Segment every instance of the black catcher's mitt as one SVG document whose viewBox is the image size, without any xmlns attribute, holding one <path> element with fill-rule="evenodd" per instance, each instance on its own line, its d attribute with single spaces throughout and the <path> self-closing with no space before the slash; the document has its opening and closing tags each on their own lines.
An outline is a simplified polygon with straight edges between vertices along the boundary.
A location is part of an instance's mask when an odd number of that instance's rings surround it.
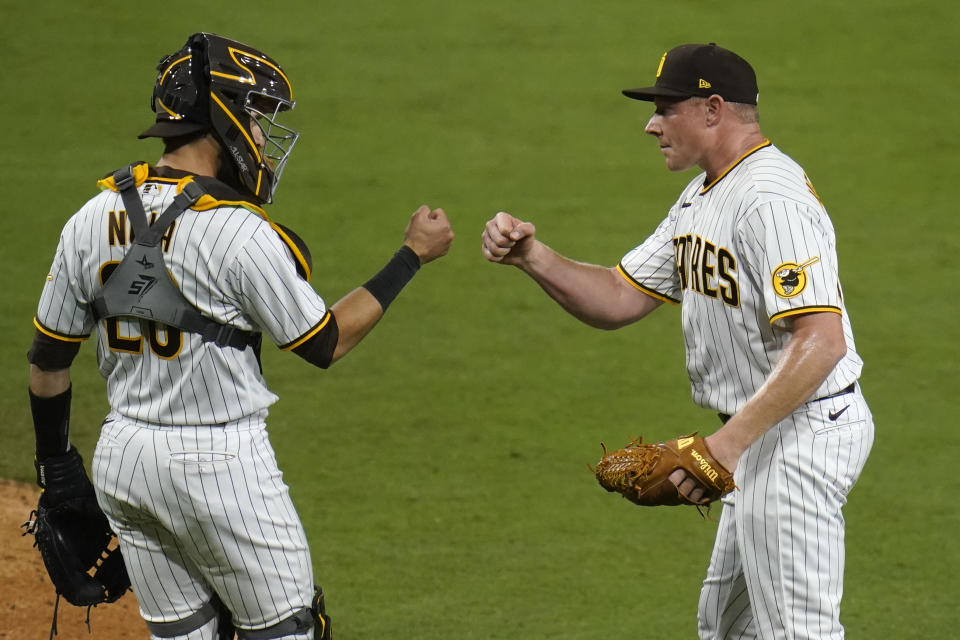
<svg viewBox="0 0 960 640">
<path fill-rule="evenodd" d="M 82 457 L 72 446 L 67 454 L 37 461 L 38 482 L 44 490 L 40 497 L 37 509 L 31 512 L 31 518 L 25 525 L 25 534 L 33 534 L 45 566 L 58 594 L 75 606 L 91 606 L 106 602 L 113 602 L 122 596 L 131 586 L 119 548 L 112 543 L 115 536 L 97 502 L 93 487 L 84 470 Z"/>
</svg>

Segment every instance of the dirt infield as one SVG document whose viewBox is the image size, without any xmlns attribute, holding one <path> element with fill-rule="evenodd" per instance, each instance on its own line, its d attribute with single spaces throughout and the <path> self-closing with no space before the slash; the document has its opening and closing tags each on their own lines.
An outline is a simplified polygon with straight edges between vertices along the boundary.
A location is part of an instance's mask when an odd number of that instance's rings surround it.
<svg viewBox="0 0 960 640">
<path fill-rule="evenodd" d="M 36 506 L 39 490 L 33 485 L 0 480 L 0 541 L 2 557 L 0 564 L 0 640 L 48 640 L 53 617 L 55 594 L 31 536 L 22 536 L 21 524 L 28 519 L 30 511 Z M 142 640 L 150 637 L 138 612 L 136 599 L 131 591 L 115 603 L 98 606 L 89 611 L 90 632 L 86 629 L 87 608 L 73 607 L 61 599 L 59 608 L 57 640 L 90 640 L 95 639 Z"/>
</svg>

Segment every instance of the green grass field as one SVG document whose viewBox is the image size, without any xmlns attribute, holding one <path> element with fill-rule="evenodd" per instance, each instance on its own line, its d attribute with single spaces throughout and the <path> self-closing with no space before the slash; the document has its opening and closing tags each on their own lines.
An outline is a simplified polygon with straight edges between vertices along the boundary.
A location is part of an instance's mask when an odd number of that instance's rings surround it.
<svg viewBox="0 0 960 640">
<path fill-rule="evenodd" d="M 847 575 L 843 617 L 850 638 L 948 638 L 956 634 L 952 610 L 957 590 L 957 472 L 958 304 L 960 233 L 956 205 L 960 80 L 954 64 L 960 8 L 944 0 L 852 2 L 576 2 L 571 0 L 354 2 L 203 3 L 183 12 L 110 1 L 24 4 L 1 0 L 4 54 L 2 111 L 6 152 L 0 155 L 7 214 L 0 255 L 4 276 L 0 477 L 32 478 L 33 435 L 25 389 L 32 314 L 63 222 L 95 191 L 94 179 L 134 159 L 156 160 L 159 144 L 134 138 L 151 120 L 148 106 L 155 63 L 199 29 L 250 42 L 279 59 L 293 80 L 298 106 L 292 118 L 303 134 L 269 213 L 307 239 L 315 260 L 314 285 L 331 303 L 377 270 L 400 243 L 408 215 L 422 202 L 446 208 L 458 236 L 448 257 L 423 269 L 362 346 L 329 371 L 316 370 L 290 354 L 265 349 L 266 377 L 281 398 L 270 413 L 271 436 L 312 542 L 314 561 L 341 639 L 695 638 L 697 597 L 716 525 L 690 509 L 642 510 L 600 490 L 587 469 L 607 444 L 641 433 L 649 440 L 716 427 L 715 417 L 689 403 L 677 309 L 664 309 L 639 325 L 615 332 L 594 331 L 565 315 L 519 272 L 483 261 L 478 242 L 483 223 L 500 208 L 536 221 L 541 239 L 576 259 L 612 265 L 654 227 L 691 175 L 667 173 L 654 144 L 642 131 L 650 107 L 621 97 L 619 89 L 649 83 L 662 52 L 680 42 L 715 41 L 744 55 L 758 70 L 763 128 L 777 145 L 803 164 L 831 212 L 838 236 L 843 283 L 865 369 L 862 382 L 876 417 L 878 440 L 848 507 Z M 89 344 L 74 365 L 73 439 L 89 460 L 106 403 Z M 2 523 L 1 541 L 20 534 L 16 523 Z"/>
</svg>

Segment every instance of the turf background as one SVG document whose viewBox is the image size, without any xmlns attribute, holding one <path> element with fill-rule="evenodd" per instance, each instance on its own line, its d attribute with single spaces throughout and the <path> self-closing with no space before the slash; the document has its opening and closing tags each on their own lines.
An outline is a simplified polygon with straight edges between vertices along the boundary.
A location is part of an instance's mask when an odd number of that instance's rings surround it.
<svg viewBox="0 0 960 640">
<path fill-rule="evenodd" d="M 599 490 L 586 468 L 601 448 L 640 433 L 652 440 L 715 427 L 714 417 L 689 403 L 676 310 L 664 309 L 640 325 L 611 333 L 592 330 L 567 317 L 517 272 L 484 262 L 478 250 L 481 225 L 499 208 L 536 221 L 541 239 L 574 258 L 610 265 L 651 230 L 691 175 L 667 173 L 652 142 L 641 131 L 650 109 L 620 96 L 620 88 L 650 83 L 661 53 L 681 41 L 717 41 L 752 60 L 760 78 L 762 125 L 769 138 L 803 164 L 834 217 L 848 307 L 866 366 L 862 381 L 877 421 L 877 445 L 848 507 L 848 567 L 843 618 L 851 638 L 943 638 L 952 634 L 958 553 L 956 396 L 958 385 L 956 183 L 960 87 L 954 61 L 960 10 L 950 2 L 746 2 L 486 1 L 203 3 L 186 10 L 117 2 L 21 3 L 2 0 L 4 154 L 0 155 L 6 230 L 0 237 L 5 299 L 0 350 L 0 477 L 31 478 L 32 435 L 24 388 L 31 316 L 63 222 L 89 195 L 97 177 L 133 159 L 156 160 L 158 144 L 134 138 L 150 121 L 148 106 L 154 64 L 195 30 L 215 31 L 248 42 L 279 59 L 293 80 L 299 105 L 292 119 L 303 134 L 270 211 L 273 218 L 297 230 L 313 248 L 316 288 L 332 302 L 373 273 L 399 244 L 408 214 L 421 203 L 445 207 L 459 235 L 450 254 L 418 275 L 363 346 L 326 373 L 269 348 L 263 359 L 268 380 L 281 397 L 270 417 L 271 436 L 306 525 L 340 638 L 509 638 L 694 637 L 697 593 L 716 526 L 690 510 L 639 510 Z M 89 345 L 74 364 L 74 439 L 88 460 L 106 404 Z M 0 539 L 19 534 L 5 524 Z"/>
</svg>

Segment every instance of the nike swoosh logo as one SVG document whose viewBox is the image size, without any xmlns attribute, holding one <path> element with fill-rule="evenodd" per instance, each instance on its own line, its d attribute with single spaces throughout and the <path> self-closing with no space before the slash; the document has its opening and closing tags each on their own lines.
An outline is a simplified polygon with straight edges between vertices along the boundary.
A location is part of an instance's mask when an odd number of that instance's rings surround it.
<svg viewBox="0 0 960 640">
<path fill-rule="evenodd" d="M 831 421 L 835 421 L 848 409 L 850 405 L 848 404 L 838 411 L 834 412 L 832 411 L 828 413 L 828 416 Z"/>
</svg>

